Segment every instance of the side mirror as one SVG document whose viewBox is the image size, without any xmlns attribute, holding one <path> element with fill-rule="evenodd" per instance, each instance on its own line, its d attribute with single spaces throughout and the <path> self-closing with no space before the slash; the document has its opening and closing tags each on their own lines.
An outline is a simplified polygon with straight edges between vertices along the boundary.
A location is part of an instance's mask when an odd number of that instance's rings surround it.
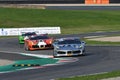
<svg viewBox="0 0 120 80">
<path fill-rule="evenodd" d="M 82 44 L 86 44 L 86 42 L 82 41 L 81 42 Z"/>
</svg>

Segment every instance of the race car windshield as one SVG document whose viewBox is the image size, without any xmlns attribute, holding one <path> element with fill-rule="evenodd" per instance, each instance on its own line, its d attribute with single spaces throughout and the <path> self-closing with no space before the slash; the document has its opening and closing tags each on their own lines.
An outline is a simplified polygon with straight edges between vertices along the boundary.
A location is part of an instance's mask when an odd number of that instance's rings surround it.
<svg viewBox="0 0 120 80">
<path fill-rule="evenodd" d="M 79 40 L 66 40 L 62 41 L 59 41 L 58 44 L 81 44 L 81 41 Z"/>
<path fill-rule="evenodd" d="M 31 37 L 30 40 L 36 40 L 45 39 L 49 39 L 49 37 L 47 36 L 34 36 L 36 37 Z"/>
<path fill-rule="evenodd" d="M 24 33 L 26 34 L 22 34 L 22 36 L 27 36 L 36 35 L 36 33 Z"/>
</svg>

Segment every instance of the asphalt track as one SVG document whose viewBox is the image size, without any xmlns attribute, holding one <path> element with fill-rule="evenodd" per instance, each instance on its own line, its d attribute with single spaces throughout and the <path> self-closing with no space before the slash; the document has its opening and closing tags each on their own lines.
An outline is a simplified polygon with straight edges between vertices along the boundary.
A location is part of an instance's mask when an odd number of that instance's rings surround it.
<svg viewBox="0 0 120 80">
<path fill-rule="evenodd" d="M 120 62 L 119 64 L 120 58 L 120 46 L 86 46 L 86 56 L 73 57 L 78 59 L 78 61 L 71 63 L 69 63 L 61 65 L 52 66 L 40 69 L 29 70 L 13 72 L 11 73 L 4 73 L 0 74 L 0 80 L 50 80 L 58 78 L 67 77 L 75 76 L 80 75 L 94 74 L 95 73 L 108 72 L 116 70 L 120 70 Z M 52 50 L 46 50 L 30 51 L 26 51 L 23 49 L 23 45 L 19 45 L 18 43 L 18 39 L 16 38 L 1 38 L 0 41 L 1 42 L 0 47 L 0 58 L 4 59 L 15 60 L 33 59 L 33 57 L 22 56 L 17 53 L 17 52 L 28 53 L 37 54 L 52 55 Z M 54 36 L 55 38 L 64 37 L 68 37 L 72 36 L 76 37 L 77 36 L 83 38 L 81 37 L 93 36 L 110 35 L 116 34 L 120 34 L 120 31 L 116 32 L 99 32 L 86 34 L 82 34 L 64 35 L 60 35 Z M 10 53 L 5 53 L 5 52 L 9 52 Z M 69 58 L 71 57 L 67 57 L 65 58 Z"/>
</svg>

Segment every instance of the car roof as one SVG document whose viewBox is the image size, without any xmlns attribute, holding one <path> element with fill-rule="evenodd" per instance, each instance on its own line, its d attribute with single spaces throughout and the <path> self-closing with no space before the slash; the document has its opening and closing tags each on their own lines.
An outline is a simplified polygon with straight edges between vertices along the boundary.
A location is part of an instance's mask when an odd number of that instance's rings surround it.
<svg viewBox="0 0 120 80">
<path fill-rule="evenodd" d="M 58 41 L 70 40 L 77 40 L 75 39 L 80 40 L 80 38 L 78 37 L 67 37 L 65 38 L 59 38 Z"/>
<path fill-rule="evenodd" d="M 44 39 L 48 39 L 50 38 L 46 35 L 35 35 L 35 36 L 28 38 L 31 40 Z"/>
<path fill-rule="evenodd" d="M 20 35 L 25 36 L 36 35 L 36 33 L 34 32 L 25 32 L 27 33 L 23 33 Z"/>
<path fill-rule="evenodd" d="M 37 33 L 35 32 L 20 32 L 23 34 L 33 33 Z"/>
</svg>

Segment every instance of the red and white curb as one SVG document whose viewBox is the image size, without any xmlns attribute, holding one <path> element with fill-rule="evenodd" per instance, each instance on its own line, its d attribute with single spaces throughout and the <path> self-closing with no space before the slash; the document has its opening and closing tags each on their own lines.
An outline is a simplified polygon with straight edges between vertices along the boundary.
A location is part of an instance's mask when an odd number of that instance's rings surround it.
<svg viewBox="0 0 120 80">
<path fill-rule="evenodd" d="M 56 63 L 63 63 L 70 62 L 74 62 L 78 61 L 78 58 L 54 58 L 54 57 L 50 55 L 46 55 L 36 54 L 24 53 L 18 53 L 22 55 L 35 57 L 42 58 L 51 58 L 60 60 Z"/>
<path fill-rule="evenodd" d="M 1 73 L 7 73 L 21 70 L 25 70 L 34 69 L 43 68 L 51 66 L 64 64 L 72 62 L 74 62 L 78 61 L 78 58 L 54 58 L 53 56 L 49 55 L 33 54 L 29 53 L 25 53 L 13 52 L 14 53 L 20 54 L 26 56 L 30 56 L 40 58 L 48 58 L 57 59 L 59 61 L 53 64 L 46 64 L 41 66 L 35 67 L 30 67 L 26 68 L 18 69 L 11 71 L 0 72 Z M 9 53 L 7 51 L 3 51 L 1 52 L 6 52 Z"/>
<path fill-rule="evenodd" d="M 36 54 L 26 53 L 18 53 L 22 55 L 35 57 L 42 58 L 53 58 L 53 56 L 47 55 Z"/>
</svg>

